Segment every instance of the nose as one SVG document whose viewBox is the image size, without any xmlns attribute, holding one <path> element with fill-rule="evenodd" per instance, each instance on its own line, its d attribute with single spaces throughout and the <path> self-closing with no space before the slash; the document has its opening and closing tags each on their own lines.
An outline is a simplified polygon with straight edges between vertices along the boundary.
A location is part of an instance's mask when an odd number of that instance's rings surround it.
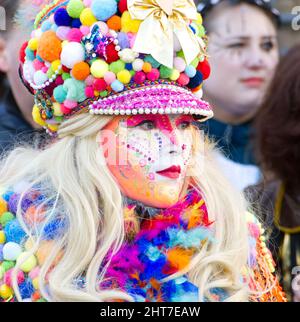
<svg viewBox="0 0 300 322">
<path fill-rule="evenodd" d="M 247 53 L 245 59 L 245 63 L 248 68 L 252 70 L 258 70 L 264 68 L 265 64 L 265 54 L 262 50 L 258 44 L 253 44 Z"/>
</svg>

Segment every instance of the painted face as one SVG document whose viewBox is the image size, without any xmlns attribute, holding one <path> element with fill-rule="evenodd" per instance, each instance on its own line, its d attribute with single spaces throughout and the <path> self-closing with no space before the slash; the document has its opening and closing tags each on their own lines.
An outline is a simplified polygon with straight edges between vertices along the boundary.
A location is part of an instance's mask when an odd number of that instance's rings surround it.
<svg viewBox="0 0 300 322">
<path fill-rule="evenodd" d="M 155 207 L 164 208 L 172 205 L 177 202 L 181 194 L 185 192 L 187 181 L 186 179 L 188 167 L 191 160 L 192 152 L 192 139 L 194 128 L 192 124 L 194 120 L 192 116 L 183 115 L 179 116 L 155 115 L 137 115 L 133 116 L 119 116 L 114 118 L 101 132 L 101 142 L 107 165 L 109 169 L 119 184 L 121 189 L 122 193 L 132 199 L 140 201 L 147 205 Z"/>
<path fill-rule="evenodd" d="M 276 29 L 271 20 L 258 8 L 245 4 L 239 6 L 220 8 L 216 7 L 216 13 L 212 13 L 215 19 L 210 19 L 211 23 L 210 28 L 208 53 L 209 52 L 212 72 L 210 78 L 205 81 L 204 88 L 206 98 L 215 108 L 216 116 L 223 114 L 235 117 L 245 117 L 249 119 L 256 113 L 266 89 L 273 75 L 274 70 L 278 62 L 278 49 Z"/>
</svg>

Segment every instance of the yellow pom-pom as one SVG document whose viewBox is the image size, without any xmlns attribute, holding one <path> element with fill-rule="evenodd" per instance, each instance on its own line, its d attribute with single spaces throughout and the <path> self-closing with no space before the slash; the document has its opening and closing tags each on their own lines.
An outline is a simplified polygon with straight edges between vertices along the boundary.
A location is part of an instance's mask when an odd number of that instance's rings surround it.
<svg viewBox="0 0 300 322">
<path fill-rule="evenodd" d="M 58 130 L 58 125 L 52 124 L 48 124 L 47 127 L 48 125 L 48 129 L 49 129 L 53 132 L 57 132 Z"/>
<path fill-rule="evenodd" d="M 29 49 L 33 51 L 36 51 L 38 47 L 38 39 L 36 38 L 32 38 L 34 39 L 29 40 L 28 45 Z"/>
<path fill-rule="evenodd" d="M 100 94 L 100 92 L 95 90 L 94 91 L 94 96 L 99 96 Z"/>
<path fill-rule="evenodd" d="M 103 78 L 106 72 L 108 72 L 109 68 L 109 66 L 104 60 L 98 59 L 92 63 L 91 68 L 90 70 L 92 75 L 97 78 Z"/>
<path fill-rule="evenodd" d="M 9 299 L 12 295 L 13 297 L 13 292 L 11 288 L 8 285 L 4 284 L 2 286 L 1 284 L 0 291 L 0 296 L 4 299 Z"/>
<path fill-rule="evenodd" d="M 196 22 L 198 25 L 202 25 L 203 23 L 203 19 L 201 14 L 199 13 L 197 13 L 197 17 Z"/>
<path fill-rule="evenodd" d="M 37 261 L 35 256 L 33 255 L 29 255 L 29 253 L 27 252 L 22 252 L 17 259 L 17 262 L 18 266 L 21 262 L 20 269 L 23 271 L 27 273 L 31 271 L 37 264 Z"/>
<path fill-rule="evenodd" d="M 2 198 L 0 196 L 0 216 L 5 212 L 7 212 L 7 205 L 6 201 Z"/>
<path fill-rule="evenodd" d="M 51 67 L 52 71 L 55 72 L 56 72 L 61 64 L 60 60 L 56 60 L 52 62 Z M 61 74 L 62 72 L 62 68 L 59 72 Z"/>
<path fill-rule="evenodd" d="M 170 77 L 170 78 L 172 81 L 176 81 L 180 76 L 180 72 L 178 70 L 174 69 L 173 69 L 172 73 Z"/>
<path fill-rule="evenodd" d="M 124 11 L 121 18 L 121 31 L 124 32 L 130 32 L 137 33 L 139 29 L 140 23 L 141 25 L 142 20 L 136 20 L 132 19 L 129 12 L 128 11 Z"/>
<path fill-rule="evenodd" d="M 64 115 L 62 111 L 61 110 L 61 105 L 59 103 L 55 102 L 56 103 L 53 103 L 54 116 L 62 116 Z"/>
<path fill-rule="evenodd" d="M 42 127 L 46 125 L 46 122 L 41 118 L 40 111 L 37 105 L 34 105 L 32 113 L 32 115 L 34 122 L 35 122 L 41 126 L 42 126 Z"/>
<path fill-rule="evenodd" d="M 66 40 L 65 39 L 62 43 L 62 48 L 64 48 L 64 46 L 65 46 L 70 42 Z"/>
<path fill-rule="evenodd" d="M 31 251 L 29 250 L 34 246 L 34 242 L 32 238 L 28 238 L 24 245 L 24 246 L 27 251 Z"/>
<path fill-rule="evenodd" d="M 6 239 L 4 231 L 1 230 L 0 233 L 0 244 L 4 244 Z"/>
<path fill-rule="evenodd" d="M 120 82 L 124 84 L 128 84 L 130 82 L 131 78 L 131 73 L 127 70 L 123 70 L 119 72 L 118 71 L 117 78 Z"/>
<path fill-rule="evenodd" d="M 97 20 L 94 15 L 91 9 L 90 8 L 86 8 L 81 12 L 80 16 L 80 20 L 82 24 L 86 26 L 90 26 L 94 24 Z"/>
<path fill-rule="evenodd" d="M 37 277 L 32 280 L 32 284 L 35 290 L 39 289 L 39 278 Z"/>
</svg>

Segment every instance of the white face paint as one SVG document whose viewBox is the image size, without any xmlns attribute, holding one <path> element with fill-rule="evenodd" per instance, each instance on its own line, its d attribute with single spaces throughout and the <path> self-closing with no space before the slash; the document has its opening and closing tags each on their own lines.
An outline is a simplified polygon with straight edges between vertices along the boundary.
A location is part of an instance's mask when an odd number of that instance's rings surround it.
<svg viewBox="0 0 300 322">
<path fill-rule="evenodd" d="M 118 160 L 114 164 L 106 158 L 107 164 L 110 170 L 118 182 L 123 193 L 129 197 L 143 202 L 148 205 L 159 207 L 167 207 L 177 202 L 184 187 L 193 146 L 191 124 L 195 120 L 190 116 L 142 115 L 127 117 L 116 117 L 104 130 L 110 130 L 117 134 L 117 142 L 116 147 L 110 146 L 110 152 L 111 160 Z"/>
<path fill-rule="evenodd" d="M 279 59 L 276 29 L 271 20 L 262 10 L 253 6 L 244 4 L 238 6 L 221 8 L 216 7 L 214 10 L 219 10 L 212 13 L 213 21 L 209 20 L 210 26 L 209 43 L 208 52 L 210 56 L 211 72 L 211 76 L 204 84 L 204 92 L 208 101 L 214 106 L 215 116 L 219 119 L 226 122 L 234 122 L 239 119 L 244 121 L 253 117 L 256 113 L 267 87 L 272 79 L 274 71 Z"/>
</svg>

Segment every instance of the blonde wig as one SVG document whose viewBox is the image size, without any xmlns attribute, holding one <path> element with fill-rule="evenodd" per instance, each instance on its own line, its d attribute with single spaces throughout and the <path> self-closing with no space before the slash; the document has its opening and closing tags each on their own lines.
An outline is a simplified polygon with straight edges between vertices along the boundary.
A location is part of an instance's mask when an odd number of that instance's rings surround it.
<svg viewBox="0 0 300 322">
<path fill-rule="evenodd" d="M 58 131 L 59 139 L 42 150 L 25 147 L 18 147 L 2 160 L 0 167 L 0 187 L 20 186 L 21 198 L 35 186 L 48 198 L 42 201 L 40 207 L 47 205 L 43 223 L 43 227 L 55 218 L 61 218 L 67 221 L 67 228 L 55 239 L 49 252 L 41 267 L 39 278 L 39 288 L 43 297 L 49 301 L 106 301 L 117 300 L 133 301 L 132 297 L 120 290 L 102 290 L 98 287 L 103 279 L 109 262 L 100 273 L 99 269 L 108 251 L 112 248 L 116 253 L 124 240 L 123 200 L 120 188 L 105 164 L 104 154 L 99 143 L 98 136 L 102 128 L 113 118 L 109 116 L 98 116 L 83 114 L 72 117 L 63 123 Z M 248 251 L 248 233 L 245 213 L 246 209 L 242 196 L 231 188 L 229 184 L 220 172 L 214 160 L 214 147 L 198 130 L 194 133 L 201 140 L 195 140 L 193 152 L 194 161 L 191 166 L 189 180 L 201 193 L 206 203 L 209 216 L 214 222 L 215 241 L 203 247 L 199 254 L 193 259 L 189 268 L 176 274 L 187 274 L 192 282 L 199 287 L 199 301 L 212 300 L 210 293 L 211 288 L 222 288 L 230 294 L 226 301 L 247 301 L 249 297 L 248 286 L 240 280 L 242 269 L 247 265 Z M 32 242 L 28 248 L 30 254 L 35 253 L 43 243 L 43 229 L 35 223 L 28 224 L 24 219 L 20 200 L 18 204 L 17 217 Z M 16 279 L 18 264 L 14 269 L 13 278 L 13 288 L 18 300 L 22 301 Z M 86 283 L 83 289 L 78 287 L 78 279 L 84 275 Z M 174 274 L 167 279 L 175 278 Z"/>
</svg>

